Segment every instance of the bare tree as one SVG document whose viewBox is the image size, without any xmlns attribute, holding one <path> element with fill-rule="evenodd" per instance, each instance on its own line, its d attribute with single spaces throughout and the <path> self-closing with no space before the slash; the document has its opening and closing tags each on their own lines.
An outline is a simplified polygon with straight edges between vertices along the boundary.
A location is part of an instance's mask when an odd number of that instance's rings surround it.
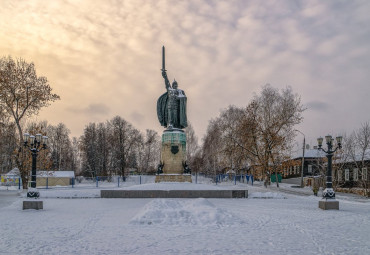
<svg viewBox="0 0 370 255">
<path fill-rule="evenodd" d="M 147 129 L 146 134 L 144 139 L 142 150 L 138 151 L 143 153 L 141 159 L 139 163 L 142 167 L 140 172 L 153 173 L 155 173 L 155 169 L 159 159 L 160 155 L 160 138 L 157 132 L 153 130 Z"/>
<path fill-rule="evenodd" d="M 212 121 L 209 126 L 209 130 L 204 141 L 203 150 L 206 156 L 205 161 L 209 161 L 209 155 L 212 153 L 206 151 L 212 143 L 211 139 L 218 140 L 217 147 L 219 158 L 218 164 L 222 164 L 233 168 L 242 166 L 248 164 L 262 166 L 262 174 L 269 178 L 271 170 L 275 172 L 277 180 L 277 174 L 282 160 L 289 153 L 294 135 L 294 126 L 298 124 L 302 121 L 302 113 L 304 109 L 300 101 L 300 97 L 292 92 L 292 88 L 287 88 L 281 91 L 270 86 L 271 85 L 264 86 L 260 95 L 255 95 L 251 103 L 244 109 L 238 108 L 234 106 L 230 106 L 227 110 L 223 111 L 218 119 Z M 217 138 L 213 134 L 217 130 Z"/>
<path fill-rule="evenodd" d="M 80 174 L 81 172 L 81 155 L 80 146 L 80 142 L 76 137 L 72 137 L 71 143 L 72 149 L 71 147 L 72 152 L 71 165 L 71 170 L 75 172 L 76 174 Z"/>
<path fill-rule="evenodd" d="M 333 160 L 332 175 L 333 187 L 336 188 L 339 186 L 343 185 L 343 178 L 342 180 L 343 171 L 350 160 L 350 150 L 352 150 L 353 138 L 353 136 L 348 136 L 345 134 L 343 134 L 342 144 L 342 148 L 338 150 L 334 153 Z M 326 165 L 321 168 L 322 172 L 321 171 L 319 175 L 326 176 Z"/>
<path fill-rule="evenodd" d="M 91 123 L 86 126 L 83 134 L 80 139 L 80 146 L 82 154 L 82 164 L 84 169 L 83 173 L 86 175 L 99 176 L 108 176 L 110 167 L 111 154 L 112 143 L 111 145 L 110 138 L 109 127 L 104 123 Z"/>
<path fill-rule="evenodd" d="M 48 131 L 49 143 L 48 147 L 50 148 L 53 165 L 53 170 L 72 170 L 72 163 L 73 153 L 71 141 L 69 136 L 71 131 L 62 123 L 60 123 L 55 126 L 51 125 L 48 125 Z"/>
<path fill-rule="evenodd" d="M 346 152 L 348 153 L 348 157 L 354 166 L 357 172 L 356 177 L 353 181 L 358 183 L 362 186 L 366 195 L 369 188 L 368 185 L 369 185 L 368 178 L 367 167 L 369 167 L 370 155 L 370 126 L 369 122 L 366 122 L 357 130 L 352 133 L 347 141 L 345 145 Z"/>
<path fill-rule="evenodd" d="M 198 139 L 196 135 L 193 127 L 191 123 L 188 120 L 188 125 L 186 129 L 185 128 L 186 140 L 186 155 L 187 153 L 186 160 L 188 165 L 192 168 L 194 163 L 195 157 L 196 156 L 199 149 Z"/>
<path fill-rule="evenodd" d="M 223 156 L 222 151 L 223 148 L 222 131 L 219 124 L 219 119 L 210 120 L 205 137 L 203 138 L 202 153 L 201 155 L 197 155 L 196 159 L 197 163 L 193 167 L 195 172 L 196 172 L 202 169 L 205 173 L 211 175 L 215 175 L 220 174 L 225 166 L 221 163 L 224 161 L 222 160 Z"/>
<path fill-rule="evenodd" d="M 141 133 L 125 120 L 118 115 L 111 120 L 104 123 L 91 123 L 87 125 L 79 141 L 81 155 L 80 156 L 84 175 L 89 174 L 107 176 L 118 174 L 125 177 L 127 168 L 139 168 L 140 152 L 141 146 L 143 143 L 143 137 Z M 151 131 L 149 135 L 154 135 Z"/>
<path fill-rule="evenodd" d="M 125 170 L 131 165 L 132 166 L 136 164 L 132 161 L 136 160 L 134 156 L 133 156 L 137 150 L 137 149 L 142 141 L 142 137 L 141 133 L 125 120 L 119 116 L 115 116 L 109 123 L 110 127 L 110 135 L 109 140 L 112 147 L 112 166 L 121 176 L 125 176 L 126 174 Z"/>
<path fill-rule="evenodd" d="M 52 90 L 48 82 L 46 77 L 41 76 L 37 76 L 34 64 L 32 62 L 28 63 L 22 59 L 18 59 L 14 60 L 10 57 L 4 57 L 0 59 L 0 104 L 2 107 L 2 111 L 4 112 L 14 120 L 18 131 L 20 153 L 22 146 L 22 137 L 23 135 L 21 123 L 22 119 L 33 115 L 37 115 L 40 109 L 49 105 L 51 102 L 59 99 L 58 95 L 52 93 Z M 28 179 L 28 175 L 23 166 L 23 160 L 24 156 L 19 153 L 17 159 L 17 164 L 20 171 L 24 188 L 27 188 Z"/>
<path fill-rule="evenodd" d="M 246 159 L 247 161 L 246 153 L 243 149 L 238 143 L 242 138 L 240 130 L 243 118 L 245 114 L 244 109 L 233 106 L 229 106 L 227 109 L 221 112 L 219 120 L 220 120 L 220 127 L 222 131 L 223 145 L 223 152 L 226 157 L 224 158 L 228 163 L 228 168 L 234 170 L 236 175 L 240 169 L 246 166 Z"/>
<path fill-rule="evenodd" d="M 97 126 L 97 132 L 96 141 L 97 149 L 96 147 L 97 153 L 97 162 L 99 175 L 104 176 L 108 176 L 109 156 L 111 149 L 111 144 L 109 140 L 109 127 L 107 124 L 103 123 L 98 123 Z"/>
<path fill-rule="evenodd" d="M 282 158 L 284 158 L 289 151 L 294 137 L 294 126 L 300 123 L 303 118 L 301 113 L 305 110 L 302 105 L 299 96 L 293 93 L 290 87 L 280 91 L 267 84 L 264 86 L 260 96 L 256 96 L 249 106 L 246 127 L 249 127 L 250 138 L 247 140 L 252 142 L 250 148 L 244 147 L 248 152 L 255 156 L 256 161 L 262 166 L 265 175 L 268 176 L 270 167 L 275 173 L 276 181 L 277 179 L 277 167 Z"/>
<path fill-rule="evenodd" d="M 94 123 L 90 123 L 85 127 L 84 132 L 80 139 L 81 143 L 80 142 L 80 147 L 82 154 L 82 158 L 83 174 L 89 176 L 89 175 L 93 176 L 97 176 L 98 174 L 97 153 L 98 155 L 97 146 L 97 135 L 96 124 Z"/>
<path fill-rule="evenodd" d="M 16 126 L 13 122 L 9 122 L 5 117 L 0 123 L 0 171 L 1 173 L 5 173 L 11 170 L 14 166 L 12 158 L 17 148 L 16 130 Z"/>
</svg>

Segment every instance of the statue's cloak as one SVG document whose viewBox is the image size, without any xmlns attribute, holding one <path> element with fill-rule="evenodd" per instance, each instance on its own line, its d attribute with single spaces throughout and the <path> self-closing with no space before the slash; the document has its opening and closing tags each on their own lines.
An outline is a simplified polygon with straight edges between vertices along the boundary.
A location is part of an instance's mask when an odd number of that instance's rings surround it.
<svg viewBox="0 0 370 255">
<path fill-rule="evenodd" d="M 157 113 L 158 119 L 161 125 L 162 126 L 167 127 L 168 121 L 168 112 L 167 107 L 168 95 L 168 91 L 160 96 L 157 102 Z"/>
<path fill-rule="evenodd" d="M 187 114 L 186 110 L 187 102 L 187 97 L 184 96 L 179 98 L 180 103 L 179 112 L 180 117 L 179 120 L 180 128 L 186 128 L 188 126 L 187 121 Z"/>
<path fill-rule="evenodd" d="M 167 109 L 168 101 L 168 91 L 160 96 L 157 102 L 157 113 L 158 119 L 161 125 L 162 126 L 167 127 L 168 125 L 168 107 Z M 186 96 L 183 96 L 178 98 L 179 99 L 178 116 L 179 123 L 174 123 L 174 128 L 178 128 L 182 129 L 187 127 L 187 115 L 186 108 L 187 100 Z"/>
</svg>

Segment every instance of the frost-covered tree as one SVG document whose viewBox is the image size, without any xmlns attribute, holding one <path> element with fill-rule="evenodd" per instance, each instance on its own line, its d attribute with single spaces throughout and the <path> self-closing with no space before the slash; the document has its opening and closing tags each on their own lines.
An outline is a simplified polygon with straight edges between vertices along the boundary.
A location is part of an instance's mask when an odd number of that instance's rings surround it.
<svg viewBox="0 0 370 255">
<path fill-rule="evenodd" d="M 142 136 L 141 133 L 125 120 L 119 116 L 115 116 L 112 120 L 109 121 L 110 131 L 110 135 L 109 140 L 112 147 L 112 167 L 119 175 L 124 176 L 126 175 L 126 171 L 129 166 L 129 162 L 133 160 L 132 156 L 131 156 L 134 151 L 136 151 L 142 140 Z M 130 164 L 133 165 L 133 162 Z"/>
<path fill-rule="evenodd" d="M 52 169 L 55 170 L 65 170 L 63 171 L 73 170 L 72 165 L 73 153 L 72 146 L 70 138 L 70 131 L 64 123 L 60 123 L 55 126 L 51 125 L 48 125 L 48 129 L 47 133 L 49 138 L 48 141 L 48 146 L 51 152 L 51 156 L 53 164 Z"/>
<path fill-rule="evenodd" d="M 156 167 L 160 159 L 160 137 L 157 132 L 153 130 L 147 129 L 146 132 L 143 142 L 140 145 L 137 155 L 139 167 L 139 172 L 142 173 L 147 173 L 154 174 L 156 171 Z"/>
<path fill-rule="evenodd" d="M 111 145 L 109 139 L 109 128 L 107 124 L 103 123 L 98 123 L 97 126 L 97 130 L 96 128 L 97 134 L 96 139 L 97 139 L 96 143 L 97 147 L 96 146 L 97 154 L 96 153 L 97 160 L 97 164 L 99 171 L 99 175 L 106 176 L 108 175 L 109 161 L 109 157 L 111 149 Z"/>
<path fill-rule="evenodd" d="M 76 174 L 76 175 L 81 173 L 81 157 L 80 142 L 78 138 L 76 137 L 72 137 L 71 142 L 71 146 L 72 146 L 71 150 L 72 150 L 71 166 L 71 170 L 75 172 Z"/>
<path fill-rule="evenodd" d="M 89 123 L 85 128 L 84 130 L 84 134 L 82 135 L 80 139 L 81 143 L 80 144 L 80 148 L 82 152 L 82 160 L 83 174 L 86 176 L 97 176 L 99 171 L 97 161 L 98 161 L 97 138 L 97 131 L 96 124 L 94 123 Z"/>
<path fill-rule="evenodd" d="M 188 125 L 186 129 L 185 130 L 187 140 L 186 143 L 186 158 L 187 164 L 191 167 L 189 168 L 193 168 L 194 162 L 195 159 L 199 149 L 198 138 L 195 133 L 194 129 L 191 123 L 188 120 Z"/>
<path fill-rule="evenodd" d="M 141 133 L 125 120 L 117 115 L 111 120 L 104 123 L 91 123 L 85 127 L 84 133 L 80 139 L 80 143 L 82 163 L 83 175 L 109 176 L 114 174 L 118 174 L 122 176 L 126 176 L 126 170 L 130 167 L 138 168 L 137 155 L 139 146 L 142 142 L 142 137 Z"/>
<path fill-rule="evenodd" d="M 203 139 L 203 144 L 201 149 L 202 153 L 200 157 L 196 157 L 198 164 L 202 164 L 197 168 L 193 166 L 195 172 L 200 170 L 204 171 L 207 175 L 213 175 L 220 174 L 224 168 L 223 161 L 223 155 L 222 150 L 223 146 L 222 131 L 220 127 L 218 119 L 212 119 L 209 123 L 206 134 Z"/>
<path fill-rule="evenodd" d="M 112 158 L 112 152 L 114 145 L 111 143 L 110 138 L 111 135 L 109 125 L 104 123 L 91 123 L 86 126 L 83 134 L 80 139 L 80 146 L 82 154 L 82 160 L 83 174 L 89 176 L 107 176 L 110 169 L 111 162 Z"/>
</svg>

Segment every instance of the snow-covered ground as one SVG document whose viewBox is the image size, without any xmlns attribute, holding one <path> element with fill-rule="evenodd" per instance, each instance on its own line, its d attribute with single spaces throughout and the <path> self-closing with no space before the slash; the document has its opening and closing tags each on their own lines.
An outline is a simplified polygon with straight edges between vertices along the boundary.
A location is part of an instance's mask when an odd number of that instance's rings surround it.
<svg viewBox="0 0 370 255">
<path fill-rule="evenodd" d="M 100 188 L 55 188 L 41 191 L 41 196 L 44 203 L 44 210 L 22 210 L 22 203 L 26 192 L 17 195 L 17 191 L 0 190 L 0 254 L 187 254 L 344 254 L 370 254 L 370 200 L 343 194 L 337 194 L 341 210 L 324 211 L 318 208 L 318 201 L 322 198 L 313 196 L 309 188 L 295 190 L 286 184 L 282 184 L 280 190 L 274 187 L 264 188 L 257 183 L 253 186 L 240 183 L 224 183 L 220 185 L 210 184 L 149 184 L 126 186 L 120 188 L 132 189 L 249 189 L 249 199 L 100 199 Z"/>
</svg>

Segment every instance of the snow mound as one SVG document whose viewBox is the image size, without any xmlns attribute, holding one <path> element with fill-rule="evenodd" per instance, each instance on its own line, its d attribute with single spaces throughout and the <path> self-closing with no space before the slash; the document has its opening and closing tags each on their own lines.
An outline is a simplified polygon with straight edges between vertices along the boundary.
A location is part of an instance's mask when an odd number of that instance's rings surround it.
<svg viewBox="0 0 370 255">
<path fill-rule="evenodd" d="M 249 195 L 249 198 L 255 198 L 272 199 L 286 199 L 286 197 L 279 193 L 267 192 L 254 192 Z"/>
<path fill-rule="evenodd" d="M 216 207 L 206 199 L 200 197 L 199 199 L 183 200 L 157 199 L 150 202 L 130 221 L 130 224 L 137 225 L 149 225 L 153 224 L 157 225 L 233 225 L 242 223 L 243 221 L 234 215 L 227 211 Z"/>
</svg>

